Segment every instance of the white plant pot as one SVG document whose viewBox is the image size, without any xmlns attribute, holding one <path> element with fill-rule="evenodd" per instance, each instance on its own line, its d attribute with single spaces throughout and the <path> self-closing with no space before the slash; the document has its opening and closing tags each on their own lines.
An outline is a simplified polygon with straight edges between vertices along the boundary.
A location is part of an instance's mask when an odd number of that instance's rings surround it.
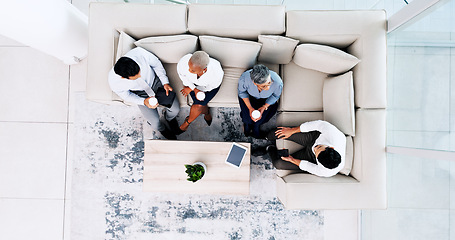
<svg viewBox="0 0 455 240">
<path fill-rule="evenodd" d="M 192 166 L 197 165 L 201 165 L 204 169 L 204 174 L 201 178 L 200 180 L 206 175 L 207 171 L 207 166 L 202 162 L 196 162 L 192 164 L 194 165 Z"/>
</svg>

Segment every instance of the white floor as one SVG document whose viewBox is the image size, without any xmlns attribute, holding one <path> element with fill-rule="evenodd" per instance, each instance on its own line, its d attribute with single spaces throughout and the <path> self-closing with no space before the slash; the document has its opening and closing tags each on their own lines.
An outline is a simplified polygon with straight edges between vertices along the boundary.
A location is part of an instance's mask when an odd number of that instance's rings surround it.
<svg viewBox="0 0 455 240">
<path fill-rule="evenodd" d="M 72 95 L 85 90 L 86 60 L 76 65 L 68 66 L 49 56 L 0 35 L 0 219 L 0 239 L 46 239 L 70 239 L 71 198 L 70 193 L 72 145 L 73 104 Z M 444 150 L 455 150 L 455 136 L 450 133 L 455 127 L 455 95 L 450 93 L 455 91 L 455 50 L 448 48 L 393 47 L 389 48 L 389 61 L 395 61 L 394 65 L 389 65 L 389 77 L 403 80 L 389 85 L 389 96 L 395 105 L 404 105 L 403 111 L 389 111 L 389 130 L 395 131 L 388 140 L 395 144 L 406 146 L 429 146 L 433 148 L 440 146 Z M 364 223 L 362 230 L 364 239 L 455 239 L 455 211 L 454 189 L 455 163 L 417 159 L 389 155 L 388 166 L 389 211 L 362 211 Z M 288 9 L 355 9 L 386 8 L 392 14 L 404 5 L 403 1 L 351 0 L 297 1 L 297 0 L 284 1 Z M 326 239 L 358 239 L 359 211 L 325 211 L 325 229 Z M 419 93 L 426 92 L 424 109 L 414 103 L 422 100 L 416 96 L 404 95 L 408 88 Z M 88 13 L 88 0 L 71 0 L 82 12 Z M 262 4 L 277 4 L 282 1 L 268 0 L 249 0 L 241 3 Z M 213 0 L 198 2 L 221 3 L 240 3 L 234 0 L 229 1 Z M 429 69 L 422 74 L 413 74 L 413 69 Z M 429 136 L 424 138 L 420 132 L 423 128 Z M 425 85 L 426 79 L 435 84 Z"/>
</svg>

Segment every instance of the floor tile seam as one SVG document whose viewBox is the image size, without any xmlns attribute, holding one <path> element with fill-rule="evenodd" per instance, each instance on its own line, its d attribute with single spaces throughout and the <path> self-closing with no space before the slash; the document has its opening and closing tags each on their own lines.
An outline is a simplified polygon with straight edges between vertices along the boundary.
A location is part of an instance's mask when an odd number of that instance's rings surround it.
<svg viewBox="0 0 455 240">
<path fill-rule="evenodd" d="M 28 46 L 22 46 L 8 45 L 0 45 L 0 48 L 4 48 L 2 47 L 8 48 L 12 47 L 23 48 L 31 48 Z"/>
<path fill-rule="evenodd" d="M 455 133 L 455 131 L 428 131 L 424 130 L 426 131 L 416 130 L 402 130 L 388 129 L 387 132 L 416 132 L 433 133 Z"/>
<path fill-rule="evenodd" d="M 38 200 L 55 201 L 65 201 L 65 199 L 63 198 L 42 198 L 32 197 L 28 198 L 22 197 L 0 197 L 0 200 Z"/>
<path fill-rule="evenodd" d="M 370 210 L 379 211 L 396 210 L 439 210 L 443 211 L 448 210 L 446 211 L 455 210 L 455 208 L 453 208 L 453 209 L 449 207 L 447 208 L 434 208 L 424 207 L 420 208 L 414 207 L 392 207 L 388 206 L 388 208 L 384 210 L 378 210 L 372 209 Z"/>
<path fill-rule="evenodd" d="M 66 201 L 67 191 L 68 187 L 72 187 L 68 185 L 68 173 L 68 165 L 69 157 L 68 159 L 69 153 L 68 154 L 69 146 L 69 130 L 70 108 L 71 88 L 71 72 L 72 68 L 70 64 L 68 67 L 68 75 L 67 96 L 67 113 L 66 120 L 67 118 L 66 125 L 66 136 L 65 163 L 65 170 L 63 195 L 64 197 L 63 208 L 62 235 L 62 239 L 63 239 L 65 235 L 65 231 L 67 210 L 67 199 Z"/>
<path fill-rule="evenodd" d="M 68 122 L 51 122 L 41 121 L 43 122 L 39 121 L 8 121 L 0 120 L 0 123 L 18 123 L 35 124 L 67 124 L 71 122 L 66 121 Z"/>
</svg>

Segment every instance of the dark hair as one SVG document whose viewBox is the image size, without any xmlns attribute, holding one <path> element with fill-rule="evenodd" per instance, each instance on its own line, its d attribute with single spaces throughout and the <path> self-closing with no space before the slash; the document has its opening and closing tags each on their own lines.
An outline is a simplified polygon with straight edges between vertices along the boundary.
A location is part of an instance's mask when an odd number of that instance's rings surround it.
<svg viewBox="0 0 455 240">
<path fill-rule="evenodd" d="M 125 57 L 121 57 L 117 62 L 114 67 L 114 72 L 124 78 L 128 78 L 136 75 L 140 72 L 140 68 L 138 64 L 133 60 L 131 58 Z"/>
<path fill-rule="evenodd" d="M 337 167 L 341 162 L 341 157 L 339 153 L 337 151 L 332 148 L 327 147 L 324 151 L 320 152 L 317 158 L 318 161 L 325 167 L 329 169 L 333 169 Z"/>
</svg>

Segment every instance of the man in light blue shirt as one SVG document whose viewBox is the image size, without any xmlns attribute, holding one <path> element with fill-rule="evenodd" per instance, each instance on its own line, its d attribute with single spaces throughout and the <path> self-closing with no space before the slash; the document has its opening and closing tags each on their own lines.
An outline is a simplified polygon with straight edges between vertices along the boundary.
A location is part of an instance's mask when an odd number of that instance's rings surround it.
<svg viewBox="0 0 455 240">
<path fill-rule="evenodd" d="M 111 89 L 120 97 L 125 101 L 132 103 L 137 105 L 149 124 L 155 129 L 161 132 L 164 137 L 168 139 L 176 139 L 175 134 L 164 126 L 159 119 L 159 115 L 157 110 L 158 102 L 151 104 L 151 99 L 154 100 L 156 92 L 162 87 L 168 96 L 173 90 L 169 83 L 164 67 L 157 57 L 143 48 L 137 47 L 126 53 L 124 57 L 120 58 L 109 73 L 108 79 Z M 180 106 L 177 98 L 175 97 L 170 107 L 166 107 L 165 118 L 168 121 L 171 128 L 178 128 L 179 124 L 175 118 L 179 112 Z"/>
<path fill-rule="evenodd" d="M 267 122 L 274 116 L 277 111 L 278 105 L 278 100 L 280 97 L 282 92 L 283 84 L 282 80 L 276 72 L 270 70 L 265 66 L 261 64 L 253 66 L 253 69 L 247 71 L 242 74 L 239 80 L 238 87 L 238 96 L 241 109 L 241 115 L 244 126 L 244 132 L 246 137 L 252 134 L 253 137 L 258 138 L 262 138 L 264 134 L 261 134 L 260 127 L 262 124 Z M 255 112 L 256 109 L 259 113 Z"/>
</svg>

